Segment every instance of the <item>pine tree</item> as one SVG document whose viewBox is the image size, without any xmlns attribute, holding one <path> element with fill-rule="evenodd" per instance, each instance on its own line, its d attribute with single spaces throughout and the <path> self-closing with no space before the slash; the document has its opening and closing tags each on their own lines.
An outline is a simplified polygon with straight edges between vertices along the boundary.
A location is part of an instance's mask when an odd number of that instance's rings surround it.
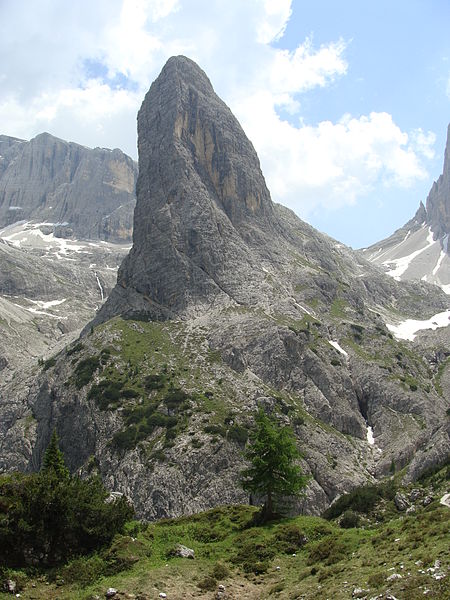
<svg viewBox="0 0 450 600">
<path fill-rule="evenodd" d="M 59 448 L 59 440 L 55 429 L 54 428 L 50 442 L 45 452 L 41 472 L 44 474 L 54 475 L 61 480 L 66 480 L 70 478 L 69 471 L 65 464 L 63 453 Z"/>
<path fill-rule="evenodd" d="M 286 426 L 282 427 L 272 418 L 266 415 L 261 408 L 255 417 L 256 429 L 250 436 L 251 445 L 244 453 L 245 457 L 252 465 L 241 472 L 241 484 L 244 490 L 266 498 L 262 511 L 262 521 L 272 520 L 276 515 L 276 510 L 280 508 L 281 501 L 290 496 L 298 496 L 306 485 L 308 479 L 295 462 L 301 456 L 297 448 L 295 438 L 291 428 Z"/>
</svg>

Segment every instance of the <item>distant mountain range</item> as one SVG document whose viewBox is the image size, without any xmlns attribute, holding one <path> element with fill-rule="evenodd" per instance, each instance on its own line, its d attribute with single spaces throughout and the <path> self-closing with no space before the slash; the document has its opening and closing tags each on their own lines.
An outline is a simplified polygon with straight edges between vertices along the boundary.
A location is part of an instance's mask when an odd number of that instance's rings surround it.
<svg viewBox="0 0 450 600">
<path fill-rule="evenodd" d="M 137 169 L 136 163 L 121 151 L 98 148 L 92 149 L 59 139 L 47 133 L 43 133 L 28 141 L 0 135 L 0 229 L 17 221 L 30 221 L 44 223 L 58 236 L 125 242 L 131 240 Z"/>
<path fill-rule="evenodd" d="M 450 232 L 450 126 L 449 124 L 443 169 L 441 176 L 433 185 L 426 200 L 426 204 L 421 203 L 414 217 L 389 237 L 363 250 L 364 256 L 370 261 L 380 266 L 391 276 L 398 280 L 420 280 L 440 286 L 446 293 L 450 295 L 450 250 L 448 244 Z"/>
</svg>

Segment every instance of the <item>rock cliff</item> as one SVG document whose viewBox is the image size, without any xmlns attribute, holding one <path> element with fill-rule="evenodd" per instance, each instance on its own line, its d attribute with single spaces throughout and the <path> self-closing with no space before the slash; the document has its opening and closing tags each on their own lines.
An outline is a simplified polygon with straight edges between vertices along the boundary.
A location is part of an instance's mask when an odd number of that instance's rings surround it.
<svg viewBox="0 0 450 600">
<path fill-rule="evenodd" d="M 135 201 L 135 184 L 137 176 L 137 167 L 133 160 L 117 149 L 111 150 L 99 148 L 91 149 L 56 138 L 47 133 L 43 133 L 28 141 L 0 135 L 0 228 L 22 220 L 52 223 L 55 234 L 64 237 L 118 241 L 128 241 L 131 236 L 132 218 Z"/>
<path fill-rule="evenodd" d="M 271 200 L 254 149 L 228 108 L 216 95 L 207 77 L 195 63 L 184 57 L 172 57 L 152 85 L 138 114 L 139 170 L 132 250 L 118 272 L 117 285 L 78 344 L 62 351 L 53 364 L 33 379 L 24 397 L 24 388 L 12 381 L 8 396 L 14 405 L 4 439 L 8 446 L 4 468 L 12 464 L 36 470 L 53 427 L 57 429 L 71 469 L 99 473 L 110 487 L 131 497 L 139 515 L 151 518 L 190 513 L 219 504 L 247 501 L 238 483 L 243 448 L 258 405 L 293 427 L 304 454 L 303 469 L 312 476 L 305 498 L 296 509 L 318 514 L 339 494 L 356 485 L 387 475 L 391 469 L 406 469 L 407 476 L 416 476 L 424 463 L 413 458 L 431 447 L 435 462 L 450 454 L 442 382 L 447 379 L 449 347 L 443 343 L 438 352 L 424 341 L 422 347 L 396 339 L 386 326 L 409 317 L 431 316 L 447 309 L 447 296 L 437 288 L 423 283 L 398 283 L 356 253 L 320 233 Z M 26 436 L 22 432 L 28 415 L 33 423 Z"/>
<path fill-rule="evenodd" d="M 435 238 L 442 238 L 450 234 L 450 124 L 447 130 L 447 140 L 444 157 L 443 171 L 438 180 L 434 182 L 426 201 L 426 208 L 427 222 L 430 226 Z M 449 252 L 448 246 L 445 251 Z"/>
</svg>

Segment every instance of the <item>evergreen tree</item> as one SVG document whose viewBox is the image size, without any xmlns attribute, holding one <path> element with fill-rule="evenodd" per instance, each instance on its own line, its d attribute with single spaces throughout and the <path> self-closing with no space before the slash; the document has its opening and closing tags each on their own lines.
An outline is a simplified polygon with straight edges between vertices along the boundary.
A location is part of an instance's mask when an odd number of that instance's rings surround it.
<svg viewBox="0 0 450 600">
<path fill-rule="evenodd" d="M 59 440 L 55 429 L 54 428 L 50 442 L 45 452 L 41 471 L 43 474 L 54 475 L 60 480 L 66 480 L 70 478 L 69 471 L 65 464 L 63 453 L 59 448 Z"/>
<path fill-rule="evenodd" d="M 88 553 L 110 543 L 116 533 L 123 531 L 124 524 L 133 517 L 135 511 L 124 496 L 109 502 L 109 494 L 99 478 L 82 479 L 75 475 L 71 477 L 65 464 L 63 454 L 59 448 L 57 433 L 54 431 L 44 456 L 40 473 L 27 475 L 19 474 L 0 475 L 0 574 L 2 565 L 16 567 L 39 563 L 40 566 L 53 566 L 62 563 L 72 557 Z"/>
<path fill-rule="evenodd" d="M 250 436 L 251 445 L 244 453 L 245 458 L 251 463 L 250 467 L 243 470 L 241 474 L 241 482 L 243 489 L 259 496 L 265 497 L 265 503 L 262 510 L 262 521 L 272 520 L 276 515 L 276 509 L 280 507 L 281 501 L 287 497 L 300 495 L 307 482 L 307 478 L 295 462 L 301 456 L 297 448 L 295 438 L 291 428 L 286 426 L 282 427 L 272 418 L 267 415 L 261 408 L 255 419 L 256 429 Z"/>
</svg>

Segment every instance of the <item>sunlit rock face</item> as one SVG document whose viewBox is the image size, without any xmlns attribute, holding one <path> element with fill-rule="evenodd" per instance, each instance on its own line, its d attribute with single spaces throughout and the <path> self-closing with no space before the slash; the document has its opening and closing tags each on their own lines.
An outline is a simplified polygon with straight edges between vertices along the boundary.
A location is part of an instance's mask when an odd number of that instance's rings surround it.
<svg viewBox="0 0 450 600">
<path fill-rule="evenodd" d="M 184 57 L 174 57 L 169 60 L 147 94 L 138 115 L 139 176 L 137 186 L 138 203 L 135 211 L 133 248 L 118 277 L 119 286 L 127 291 L 127 298 L 116 311 L 121 311 L 127 303 L 130 309 L 168 316 L 192 314 L 214 304 L 257 303 L 264 280 L 259 262 L 264 240 L 273 235 L 276 222 L 273 205 L 260 168 L 258 157 L 235 117 L 215 93 L 207 76 L 194 62 Z"/>
<path fill-rule="evenodd" d="M 450 124 L 447 131 L 447 141 L 445 151 L 443 171 L 437 181 L 433 184 L 426 201 L 427 221 L 436 238 L 440 238 L 446 236 L 450 233 Z M 448 246 L 446 247 L 447 254 L 449 252 Z"/>
</svg>

